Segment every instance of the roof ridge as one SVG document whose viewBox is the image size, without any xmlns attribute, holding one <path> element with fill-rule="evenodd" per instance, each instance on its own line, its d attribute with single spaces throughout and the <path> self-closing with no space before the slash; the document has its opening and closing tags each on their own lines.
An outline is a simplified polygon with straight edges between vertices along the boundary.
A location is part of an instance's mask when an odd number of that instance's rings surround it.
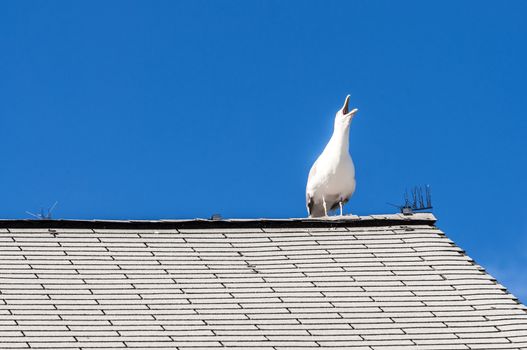
<svg viewBox="0 0 527 350">
<path fill-rule="evenodd" d="M 182 219 L 174 220 L 170 219 L 152 220 L 84 220 L 68 219 L 46 220 L 20 219 L 0 219 L 0 228 L 87 228 L 121 228 L 125 229 L 158 228 L 174 229 L 181 228 L 234 228 L 257 227 L 337 227 L 341 226 L 356 227 L 388 226 L 399 225 L 435 225 L 436 219 L 432 213 L 415 213 L 410 215 L 396 214 L 386 214 L 359 216 L 355 215 L 335 216 L 320 218 L 291 218 L 285 219 L 261 218 L 239 219 L 226 219 L 218 220 L 195 218 L 197 219 Z"/>
</svg>

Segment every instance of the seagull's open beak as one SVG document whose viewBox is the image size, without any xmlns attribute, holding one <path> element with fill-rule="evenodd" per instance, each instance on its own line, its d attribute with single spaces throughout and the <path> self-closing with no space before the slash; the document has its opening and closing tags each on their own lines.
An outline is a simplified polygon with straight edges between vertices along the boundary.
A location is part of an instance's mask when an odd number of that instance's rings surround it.
<svg viewBox="0 0 527 350">
<path fill-rule="evenodd" d="M 349 114 L 348 113 L 348 107 L 349 103 L 350 95 L 347 95 L 347 96 L 344 103 L 342 110 L 343 111 L 343 115 Z"/>
<path fill-rule="evenodd" d="M 349 103 L 350 95 L 347 95 L 345 102 L 342 108 L 342 113 L 344 116 L 348 116 L 352 117 L 358 110 L 359 109 L 354 109 L 348 113 L 349 107 Z"/>
</svg>

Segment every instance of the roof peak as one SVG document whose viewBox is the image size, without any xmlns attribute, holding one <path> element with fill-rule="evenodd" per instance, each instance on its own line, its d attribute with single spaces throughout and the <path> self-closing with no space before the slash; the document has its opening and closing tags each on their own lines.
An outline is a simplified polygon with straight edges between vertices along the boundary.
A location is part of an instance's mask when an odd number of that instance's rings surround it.
<svg viewBox="0 0 527 350">
<path fill-rule="evenodd" d="M 198 218 L 194 219 L 181 219 L 175 220 L 171 219 L 151 220 L 84 220 L 68 219 L 46 220 L 12 219 L 0 220 L 0 228 L 108 228 L 123 229 L 202 228 L 277 227 L 331 227 L 344 226 L 361 227 L 407 225 L 435 225 L 436 217 L 431 213 L 415 213 L 410 215 L 396 214 L 381 214 L 360 216 L 354 215 L 334 216 L 318 218 L 288 218 L 284 219 L 270 218 L 228 219 L 215 220 Z"/>
</svg>

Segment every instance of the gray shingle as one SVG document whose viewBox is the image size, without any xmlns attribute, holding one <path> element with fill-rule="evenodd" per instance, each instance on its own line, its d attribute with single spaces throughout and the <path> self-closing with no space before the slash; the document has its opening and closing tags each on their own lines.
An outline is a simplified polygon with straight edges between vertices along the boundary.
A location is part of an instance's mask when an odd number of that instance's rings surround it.
<svg viewBox="0 0 527 350">
<path fill-rule="evenodd" d="M 115 229 L 102 229 L 90 222 L 77 223 L 77 228 L 9 228 L 9 221 L 4 221 L 0 233 L 0 348 L 96 349 L 101 348 L 198 349 L 229 347 L 244 349 L 309 349 L 313 348 L 380 349 L 519 349 L 527 347 L 527 313 L 521 304 L 439 230 L 434 226 L 435 218 L 428 214 L 405 216 L 396 214 L 323 220 L 277 220 L 271 225 L 266 221 L 222 221 L 210 224 L 181 221 L 145 222 L 140 229 L 124 221 Z M 156 228 L 161 224 L 170 224 L 172 228 Z"/>
</svg>

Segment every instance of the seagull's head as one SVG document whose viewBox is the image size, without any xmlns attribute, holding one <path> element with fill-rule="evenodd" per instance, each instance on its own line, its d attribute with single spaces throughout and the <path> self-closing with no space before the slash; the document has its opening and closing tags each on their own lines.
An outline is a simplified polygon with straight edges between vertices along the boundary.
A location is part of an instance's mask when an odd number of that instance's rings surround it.
<svg viewBox="0 0 527 350">
<path fill-rule="evenodd" d="M 335 127 L 349 127 L 351 121 L 358 110 L 357 108 L 352 109 L 354 110 L 349 111 L 349 103 L 350 95 L 347 95 L 343 107 L 336 113 L 335 118 Z"/>
</svg>

